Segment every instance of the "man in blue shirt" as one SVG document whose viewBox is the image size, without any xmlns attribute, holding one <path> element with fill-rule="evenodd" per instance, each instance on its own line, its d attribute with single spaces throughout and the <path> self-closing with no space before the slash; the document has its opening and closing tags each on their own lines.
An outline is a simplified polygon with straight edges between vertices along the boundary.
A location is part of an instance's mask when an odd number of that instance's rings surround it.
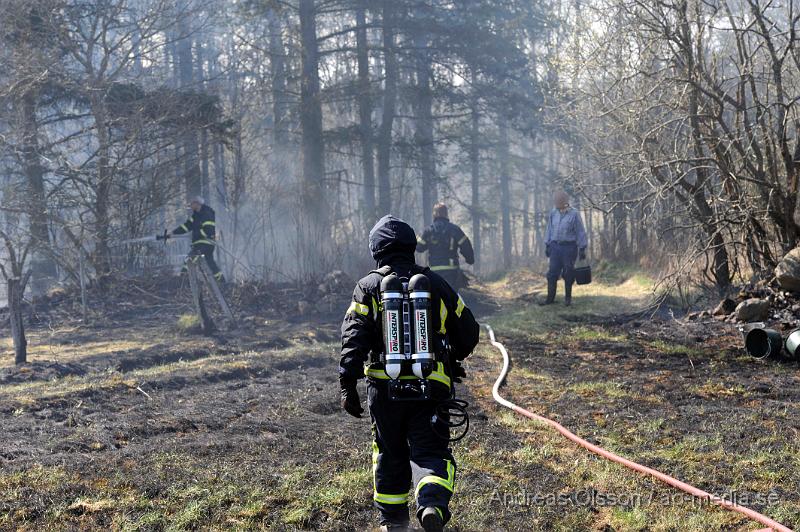
<svg viewBox="0 0 800 532">
<path fill-rule="evenodd" d="M 546 236 L 546 255 L 549 259 L 549 267 L 547 275 L 548 285 L 547 299 L 541 304 L 545 305 L 554 304 L 558 278 L 563 277 L 565 284 L 565 306 L 571 305 L 572 287 L 574 280 L 574 267 L 577 257 L 585 261 L 588 242 L 586 233 L 579 212 L 569 205 L 569 196 L 563 191 L 558 191 L 554 197 L 555 208 L 550 212 Z"/>
</svg>

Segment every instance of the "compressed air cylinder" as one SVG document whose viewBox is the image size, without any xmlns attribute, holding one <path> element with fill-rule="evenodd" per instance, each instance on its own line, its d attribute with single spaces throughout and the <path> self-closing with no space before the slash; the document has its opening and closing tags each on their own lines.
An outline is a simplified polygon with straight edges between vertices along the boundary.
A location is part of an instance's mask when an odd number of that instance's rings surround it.
<svg viewBox="0 0 800 532">
<path fill-rule="evenodd" d="M 412 348 L 412 372 L 419 378 L 427 378 L 433 368 L 435 361 L 432 349 L 433 338 L 430 332 L 432 300 L 429 280 L 425 275 L 417 274 L 410 279 L 408 287 L 409 292 L 412 334 L 411 344 Z"/>
<path fill-rule="evenodd" d="M 402 365 L 405 360 L 403 336 L 403 302 L 404 298 L 402 281 L 395 275 L 391 274 L 383 278 L 380 289 L 383 309 L 383 330 L 385 351 L 384 356 L 385 371 L 391 379 L 396 379 L 400 376 Z"/>
</svg>

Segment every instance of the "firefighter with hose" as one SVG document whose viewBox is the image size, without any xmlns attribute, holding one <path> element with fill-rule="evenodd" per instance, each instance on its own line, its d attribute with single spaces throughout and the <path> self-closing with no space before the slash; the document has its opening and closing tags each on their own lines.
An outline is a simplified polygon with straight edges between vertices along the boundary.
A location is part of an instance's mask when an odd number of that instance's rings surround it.
<svg viewBox="0 0 800 532">
<path fill-rule="evenodd" d="M 206 261 L 217 282 L 221 284 L 225 282 L 224 276 L 216 262 L 213 255 L 216 247 L 216 230 L 215 211 L 209 206 L 205 204 L 205 200 L 200 196 L 195 196 L 190 203 L 191 212 L 187 220 L 170 233 L 166 232 L 156 238 L 161 239 L 166 239 L 173 235 L 180 235 L 191 232 L 191 249 L 186 261 L 193 260 L 202 255 Z M 185 265 L 182 271 L 186 270 Z"/>
<path fill-rule="evenodd" d="M 417 242 L 414 230 L 402 220 L 387 215 L 377 222 L 369 233 L 369 247 L 378 267 L 358 282 L 342 325 L 342 347 L 339 371 L 342 407 L 350 415 L 360 418 L 363 412 L 357 387 L 358 379 L 367 376 L 367 401 L 373 432 L 374 503 L 381 516 L 381 530 L 407 530 L 409 526 L 409 500 L 411 491 L 416 502 L 416 516 L 425 531 L 441 531 L 451 517 L 449 502 L 454 492 L 456 464 L 450 448 L 453 423 L 454 383 L 466 376 L 460 362 L 470 354 L 478 342 L 479 326 L 459 295 L 437 273 L 415 264 L 414 255 Z"/>
</svg>

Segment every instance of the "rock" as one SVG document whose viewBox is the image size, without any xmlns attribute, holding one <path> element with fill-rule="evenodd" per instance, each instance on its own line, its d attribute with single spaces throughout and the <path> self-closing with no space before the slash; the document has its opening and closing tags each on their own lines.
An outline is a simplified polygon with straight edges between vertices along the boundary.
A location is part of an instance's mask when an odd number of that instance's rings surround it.
<svg viewBox="0 0 800 532">
<path fill-rule="evenodd" d="M 729 315 L 735 311 L 737 306 L 735 301 L 729 298 L 723 299 L 712 312 L 712 316 L 724 316 Z"/>
<path fill-rule="evenodd" d="M 770 307 L 768 301 L 752 298 L 744 301 L 737 306 L 735 310 L 737 319 L 742 322 L 759 321 L 768 319 Z"/>
<path fill-rule="evenodd" d="M 783 289 L 795 292 L 800 292 L 800 248 L 795 248 L 785 255 L 776 268 L 775 271 L 776 280 Z"/>
</svg>

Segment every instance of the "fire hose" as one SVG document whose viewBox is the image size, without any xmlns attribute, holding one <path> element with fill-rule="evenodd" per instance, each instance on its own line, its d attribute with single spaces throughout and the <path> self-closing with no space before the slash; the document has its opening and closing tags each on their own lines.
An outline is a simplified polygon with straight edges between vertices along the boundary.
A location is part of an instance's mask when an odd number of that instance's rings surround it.
<svg viewBox="0 0 800 532">
<path fill-rule="evenodd" d="M 769 530 L 777 532 L 793 532 L 789 528 L 751 509 L 707 492 L 653 469 L 634 462 L 606 450 L 579 437 L 555 421 L 529 411 L 503 398 L 499 393 L 499 389 L 508 375 L 510 363 L 510 357 L 504 345 L 497 341 L 493 329 L 488 324 L 484 324 L 489 334 L 490 343 L 503 355 L 503 364 L 501 372 L 494 384 L 492 390 L 494 400 L 503 406 L 521 415 L 541 422 L 555 429 L 565 437 L 577 444 L 602 457 L 638 472 L 655 478 L 671 486 L 701 499 L 709 501 L 725 508 L 739 513 L 768 527 L 758 532 L 765 532 Z"/>
</svg>

